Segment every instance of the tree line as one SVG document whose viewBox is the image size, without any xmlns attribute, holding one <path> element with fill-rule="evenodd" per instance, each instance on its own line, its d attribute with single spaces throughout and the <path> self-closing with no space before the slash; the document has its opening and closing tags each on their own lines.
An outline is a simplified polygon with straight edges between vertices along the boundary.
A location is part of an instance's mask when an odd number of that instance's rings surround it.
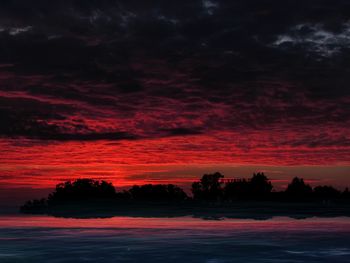
<svg viewBox="0 0 350 263">
<path fill-rule="evenodd" d="M 26 202 L 21 208 L 21 212 L 29 212 L 68 203 L 77 202 L 81 202 L 85 203 L 94 200 L 111 200 L 121 202 L 155 202 L 178 203 L 194 202 L 203 203 L 229 203 L 239 201 L 273 201 L 282 202 L 295 201 L 299 202 L 316 201 L 327 202 L 341 200 L 350 200 L 350 195 L 348 187 L 344 191 L 340 191 L 331 186 L 318 186 L 313 188 L 302 179 L 297 177 L 293 178 L 284 191 L 275 191 L 271 182 L 264 173 L 256 173 L 249 179 L 230 179 L 226 180 L 220 172 L 209 174 L 204 174 L 200 180 L 192 183 L 191 191 L 193 196 L 188 196 L 184 190 L 178 186 L 171 184 L 148 184 L 139 186 L 135 185 L 128 190 L 117 192 L 113 184 L 108 182 L 90 179 L 79 179 L 58 184 L 53 192 L 46 198 Z"/>
<path fill-rule="evenodd" d="M 274 191 L 274 188 L 271 182 L 264 173 L 254 173 L 250 179 L 235 179 L 223 181 L 224 176 L 219 172 L 212 174 L 205 174 L 199 181 L 192 184 L 193 199 L 201 201 L 222 202 L 228 201 L 231 202 L 237 200 L 271 201 L 308 201 L 317 200 L 328 201 L 340 199 L 349 199 L 350 195 L 348 187 L 342 192 L 331 186 L 325 185 L 312 188 L 309 184 L 305 183 L 304 179 L 297 177 L 293 178 L 284 191 Z"/>
</svg>

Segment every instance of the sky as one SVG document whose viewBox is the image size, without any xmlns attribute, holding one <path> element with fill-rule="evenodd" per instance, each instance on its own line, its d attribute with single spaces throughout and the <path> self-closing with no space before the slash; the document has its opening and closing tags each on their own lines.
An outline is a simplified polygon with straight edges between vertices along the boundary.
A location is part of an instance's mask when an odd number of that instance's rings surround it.
<svg viewBox="0 0 350 263">
<path fill-rule="evenodd" d="M 185 187 L 204 173 L 220 171 L 228 178 L 250 176 L 253 172 L 264 171 L 279 188 L 284 188 L 293 176 L 304 177 L 310 184 L 332 184 L 340 188 L 350 184 L 350 2 L 346 0 L 277 1 L 273 0 L 181 0 L 177 1 L 91 0 L 33 1 L 13 0 L 0 2 L 0 199 L 15 193 L 32 195 L 65 180 L 86 177 L 111 181 L 118 187 L 147 183 L 175 183 Z"/>
</svg>

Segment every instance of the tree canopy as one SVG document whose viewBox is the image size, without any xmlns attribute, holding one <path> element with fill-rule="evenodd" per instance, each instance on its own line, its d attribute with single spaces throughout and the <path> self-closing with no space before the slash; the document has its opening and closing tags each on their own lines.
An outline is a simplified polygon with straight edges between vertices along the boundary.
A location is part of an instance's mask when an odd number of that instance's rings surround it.
<svg viewBox="0 0 350 263">
<path fill-rule="evenodd" d="M 295 177 L 292 181 L 288 186 L 286 190 L 286 195 L 287 193 L 290 197 L 299 198 L 304 198 L 309 197 L 312 193 L 312 188 L 310 185 L 306 184 L 302 178 Z"/>
<path fill-rule="evenodd" d="M 112 183 L 104 181 L 89 179 L 79 179 L 58 184 L 53 192 L 46 199 L 32 200 L 25 203 L 20 209 L 25 212 L 39 212 L 44 210 L 49 207 L 54 207 L 61 204 L 79 203 L 80 204 L 88 204 L 92 201 L 98 201 L 116 204 L 120 204 L 134 202 L 157 202 L 180 203 L 197 201 L 202 202 L 230 202 L 241 200 L 261 201 L 265 200 L 274 201 L 327 201 L 327 203 L 332 200 L 350 200 L 350 194 L 348 188 L 342 192 L 330 186 L 318 186 L 313 188 L 302 179 L 297 177 L 293 178 L 285 191 L 275 192 L 272 191 L 273 187 L 271 182 L 267 176 L 263 173 L 254 173 L 250 179 L 234 179 L 224 180 L 224 175 L 218 172 L 210 174 L 204 174 L 199 181 L 193 182 L 191 190 L 194 197 L 188 197 L 185 191 L 178 186 L 171 184 L 157 184 L 135 185 L 128 190 L 117 192 Z"/>
<path fill-rule="evenodd" d="M 183 201 L 188 198 L 186 193 L 179 187 L 172 184 L 166 184 L 168 185 L 161 184 L 155 185 L 149 184 L 140 186 L 136 185 L 132 187 L 129 191 L 130 195 L 133 200 L 144 201 L 169 201 L 174 202 Z"/>
<path fill-rule="evenodd" d="M 200 180 L 199 182 L 195 182 L 192 184 L 192 188 L 193 198 L 196 200 L 214 201 L 218 201 L 222 196 L 222 183 L 220 180 L 225 177 L 220 173 L 218 172 L 211 174 L 204 174 Z"/>
<path fill-rule="evenodd" d="M 114 198 L 116 193 L 115 189 L 112 183 L 107 182 L 102 180 L 102 181 L 90 179 L 78 179 L 74 181 L 69 181 L 57 185 L 55 191 L 49 195 L 48 200 L 48 204 L 53 203 L 65 201 L 75 201 L 73 200 L 79 201 L 92 199 L 109 198 Z"/>
</svg>

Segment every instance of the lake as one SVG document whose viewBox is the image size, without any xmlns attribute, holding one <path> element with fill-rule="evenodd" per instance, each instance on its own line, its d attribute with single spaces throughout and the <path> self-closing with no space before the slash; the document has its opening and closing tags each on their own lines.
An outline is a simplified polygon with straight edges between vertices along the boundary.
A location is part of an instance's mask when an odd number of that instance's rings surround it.
<svg viewBox="0 0 350 263">
<path fill-rule="evenodd" d="M 101 219 L 81 219 L 59 218 L 44 216 L 12 215 L 0 215 L 0 263 L 16 262 L 134 262 L 247 262 L 350 262 L 350 217 L 294 219 L 283 217 L 278 217 L 266 220 L 238 219 L 208 220 L 189 217 L 167 218 L 149 218 L 117 217 Z"/>
</svg>

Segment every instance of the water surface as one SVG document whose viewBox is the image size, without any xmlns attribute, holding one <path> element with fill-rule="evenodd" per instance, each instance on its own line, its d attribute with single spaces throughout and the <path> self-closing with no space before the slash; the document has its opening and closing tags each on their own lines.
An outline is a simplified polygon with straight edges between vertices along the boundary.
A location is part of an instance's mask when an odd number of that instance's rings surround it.
<svg viewBox="0 0 350 263">
<path fill-rule="evenodd" d="M 42 216 L 13 215 L 9 216 L 1 215 L 0 220 L 0 262 L 176 262 L 350 262 L 350 218 L 345 217 L 331 218 L 310 218 L 300 220 L 282 217 L 265 220 L 238 219 L 206 220 L 188 217 L 170 218 L 147 218 L 117 217 L 102 219 L 71 219 Z"/>
</svg>

